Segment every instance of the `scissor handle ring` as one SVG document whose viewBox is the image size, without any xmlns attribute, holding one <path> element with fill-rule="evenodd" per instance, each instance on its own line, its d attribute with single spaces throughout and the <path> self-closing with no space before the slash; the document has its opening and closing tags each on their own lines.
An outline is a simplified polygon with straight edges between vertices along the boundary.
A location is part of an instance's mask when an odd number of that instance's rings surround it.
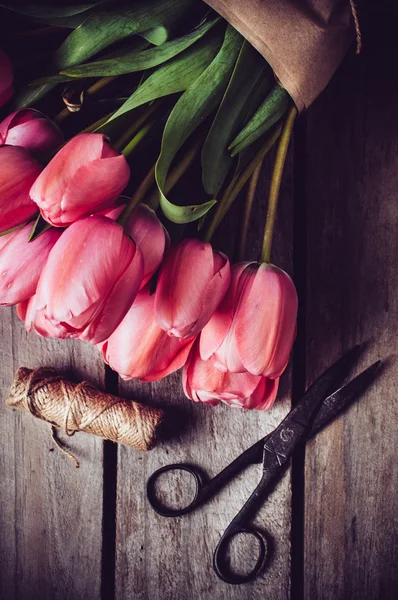
<svg viewBox="0 0 398 600">
<path fill-rule="evenodd" d="M 158 514 L 165 517 L 174 517 L 181 516 L 191 511 L 195 507 L 198 496 L 203 483 L 201 476 L 194 468 L 185 464 L 175 463 L 160 468 L 151 475 L 147 483 L 147 497 L 150 504 L 154 511 Z M 169 472 L 170 471 L 185 471 L 194 477 L 195 487 L 194 497 L 187 507 L 173 509 L 175 508 L 166 506 L 160 502 L 156 494 L 155 485 L 158 478 L 164 473 Z"/>
<path fill-rule="evenodd" d="M 218 577 L 223 581 L 229 584 L 242 584 L 251 581 L 256 578 L 260 571 L 264 568 L 268 556 L 268 544 L 266 538 L 258 531 L 254 529 L 244 528 L 240 528 L 230 532 L 226 531 L 219 542 L 215 550 L 213 558 L 213 568 Z M 241 575 L 234 573 L 227 567 L 225 558 L 228 547 L 232 539 L 239 534 L 251 535 L 257 539 L 259 546 L 259 555 L 255 565 L 251 571 L 245 575 Z"/>
</svg>

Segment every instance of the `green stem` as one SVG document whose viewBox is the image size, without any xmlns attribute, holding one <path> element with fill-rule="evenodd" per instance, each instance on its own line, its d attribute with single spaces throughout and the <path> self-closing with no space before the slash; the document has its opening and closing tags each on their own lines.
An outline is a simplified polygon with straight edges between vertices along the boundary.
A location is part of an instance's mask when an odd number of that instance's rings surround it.
<svg viewBox="0 0 398 600">
<path fill-rule="evenodd" d="M 200 136 L 188 151 L 180 162 L 170 173 L 165 184 L 164 193 L 167 195 L 176 185 L 184 174 L 192 164 L 203 144 L 204 136 Z M 159 192 L 157 189 L 148 199 L 146 202 L 154 211 L 159 207 Z"/>
<path fill-rule="evenodd" d="M 136 191 L 131 198 L 129 202 L 117 220 L 118 223 L 124 227 L 127 223 L 131 215 L 135 209 L 149 191 L 154 183 L 155 181 L 155 165 L 153 165 L 142 182 L 140 184 Z"/>
<path fill-rule="evenodd" d="M 131 215 L 140 202 L 145 198 L 155 182 L 155 174 L 156 162 L 145 177 L 118 219 L 118 223 L 124 227 L 127 223 Z M 200 136 L 185 155 L 181 161 L 171 172 L 167 180 L 165 187 L 165 193 L 169 193 L 178 182 L 190 166 L 194 160 L 203 143 L 204 136 Z M 146 202 L 154 211 L 159 207 L 159 192 L 157 189 L 149 198 Z"/>
<path fill-rule="evenodd" d="M 246 197 L 243 216 L 238 249 L 237 256 L 238 261 L 243 261 L 245 257 L 245 253 L 248 229 L 254 201 L 263 162 L 262 160 L 255 169 L 250 179 L 248 191 Z"/>
<path fill-rule="evenodd" d="M 271 136 L 268 137 L 264 145 L 256 154 L 252 160 L 239 176 L 235 177 L 224 193 L 219 203 L 207 230 L 204 236 L 204 241 L 210 242 L 210 241 L 218 227 L 234 201 L 256 168 L 270 150 L 280 135 L 281 128 L 277 127 Z"/>
<path fill-rule="evenodd" d="M 140 129 L 130 141 L 122 150 L 123 155 L 127 158 L 142 140 L 153 126 L 154 122 L 152 121 Z"/>
<path fill-rule="evenodd" d="M 148 119 L 158 107 L 159 103 L 155 102 L 136 120 L 132 124 L 113 145 L 116 150 L 122 151 L 128 142 L 140 129 Z"/>
<path fill-rule="evenodd" d="M 96 82 L 85 91 L 85 95 L 92 96 L 102 89 L 118 77 L 116 76 L 106 76 L 108 77 L 103 77 Z M 58 124 L 64 121 L 72 112 L 67 108 L 65 108 L 61 111 L 55 116 L 53 120 Z"/>
<path fill-rule="evenodd" d="M 106 114 L 106 115 L 84 129 L 80 132 L 81 134 L 94 132 L 95 130 L 99 128 L 106 123 L 109 118 L 116 112 L 116 110 Z"/>
<path fill-rule="evenodd" d="M 262 249 L 260 257 L 260 262 L 270 263 L 272 243 L 275 224 L 282 177 L 288 149 L 297 112 L 298 111 L 294 105 L 289 111 L 283 127 L 277 150 L 271 181 L 266 222 L 264 232 Z"/>
</svg>

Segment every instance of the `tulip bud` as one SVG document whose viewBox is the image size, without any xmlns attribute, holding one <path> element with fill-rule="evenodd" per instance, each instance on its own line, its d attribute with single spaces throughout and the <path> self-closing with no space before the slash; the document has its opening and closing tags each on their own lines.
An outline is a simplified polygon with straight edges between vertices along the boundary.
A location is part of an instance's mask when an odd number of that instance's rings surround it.
<svg viewBox="0 0 398 600">
<path fill-rule="evenodd" d="M 149 286 L 145 286 L 138 294 L 129 311 L 118 327 L 102 347 L 103 359 L 124 379 L 138 378 L 143 381 L 154 381 L 160 379 L 181 368 L 185 363 L 194 339 L 183 340 L 169 336 L 159 326 L 156 321 L 154 308 L 155 296 L 150 294 Z"/>
<path fill-rule="evenodd" d="M 129 180 L 130 170 L 125 157 L 112 149 L 104 135 L 88 133 L 79 135 L 68 142 L 55 156 L 45 168 L 33 186 L 30 192 L 32 198 L 39 207 L 43 218 L 54 226 L 64 227 L 83 217 L 110 207 L 119 196 Z"/>
<path fill-rule="evenodd" d="M 27 242 L 33 225 L 29 224 L 22 228 L 0 237 L 0 305 L 6 306 L 13 305 L 28 299 L 34 294 L 42 271 L 47 261 L 50 251 L 62 233 L 53 229 L 48 230 L 32 241 Z"/>
<path fill-rule="evenodd" d="M 190 353 L 183 370 L 182 379 L 185 394 L 189 399 L 215 406 L 221 401 L 233 407 L 248 409 L 267 410 L 271 408 L 276 398 L 280 379 L 272 379 L 262 376 L 255 376 L 248 373 L 232 373 L 228 371 L 220 371 L 209 361 L 203 361 L 200 356 L 198 341 L 196 342 Z"/>
<path fill-rule="evenodd" d="M 156 293 L 155 306 L 156 318 L 160 326 L 171 335 L 182 338 L 190 337 L 199 333 L 209 320 L 225 295 L 230 281 L 230 267 L 228 259 L 225 255 L 213 250 L 210 244 L 194 239 L 186 239 L 171 248 L 167 254 L 160 270 Z"/>
<path fill-rule="evenodd" d="M 39 158 L 54 150 L 63 143 L 63 135 L 57 126 L 43 114 L 36 110 L 29 108 L 19 110 L 11 114 L 0 123 L 0 146 L 4 144 L 23 147 Z"/>
<path fill-rule="evenodd" d="M 223 302 L 201 334 L 200 343 L 200 353 L 203 360 L 210 359 L 219 370 L 240 373 L 247 371 L 253 375 L 261 375 L 273 378 L 279 377 L 286 368 L 295 337 L 298 304 L 297 293 L 291 278 L 281 269 L 265 263 L 240 263 L 233 266 L 232 271 L 231 284 Z"/>
<path fill-rule="evenodd" d="M 29 192 L 32 185 L 40 173 L 42 168 L 40 164 L 23 148 L 11 146 L 0 146 L 0 231 L 4 231 L 18 226 L 32 218 L 37 212 L 37 206 L 30 197 Z"/>
<path fill-rule="evenodd" d="M 82 339 L 97 344 L 107 339 L 120 323 L 132 304 L 140 286 L 143 273 L 143 261 L 141 253 L 131 238 L 125 235 L 121 226 L 108 218 L 101 216 L 92 216 L 78 221 L 66 229 L 50 253 L 49 257 L 38 284 L 34 305 L 33 328 L 42 336 L 47 337 L 56 333 L 56 337 L 65 338 L 69 337 Z M 49 321 L 49 327 L 42 324 Z"/>
<path fill-rule="evenodd" d="M 13 72 L 10 60 L 4 51 L 0 50 L 0 107 L 4 105 L 11 97 L 13 93 Z"/>
</svg>

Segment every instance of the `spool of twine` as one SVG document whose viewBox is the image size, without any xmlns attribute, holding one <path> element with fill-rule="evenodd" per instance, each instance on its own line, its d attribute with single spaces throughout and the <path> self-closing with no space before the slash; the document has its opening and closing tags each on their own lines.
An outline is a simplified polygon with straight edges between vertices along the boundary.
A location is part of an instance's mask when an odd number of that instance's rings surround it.
<svg viewBox="0 0 398 600">
<path fill-rule="evenodd" d="M 50 368 L 41 368 L 33 370 L 22 367 L 17 372 L 10 393 L 8 405 L 30 413 L 40 419 L 63 431 L 70 436 L 79 431 L 90 433 L 105 439 L 131 446 L 139 450 L 149 450 L 154 445 L 157 430 L 163 419 L 163 411 L 129 400 L 124 399 L 102 392 L 87 382 L 76 384 L 65 379 Z"/>
</svg>

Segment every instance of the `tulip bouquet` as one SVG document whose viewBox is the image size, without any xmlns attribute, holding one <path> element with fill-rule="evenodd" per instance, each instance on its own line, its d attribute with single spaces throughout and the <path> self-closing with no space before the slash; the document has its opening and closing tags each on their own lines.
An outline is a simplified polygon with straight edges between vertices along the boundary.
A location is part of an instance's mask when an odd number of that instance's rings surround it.
<svg viewBox="0 0 398 600">
<path fill-rule="evenodd" d="M 0 305 L 16 305 L 17 314 L 31 330 L 44 337 L 75 338 L 97 345 L 105 361 L 125 379 L 157 380 L 183 367 L 182 377 L 185 394 L 190 399 L 214 405 L 222 401 L 232 406 L 265 410 L 273 406 L 280 377 L 288 362 L 296 331 L 297 294 L 290 276 L 271 263 L 272 236 L 284 163 L 299 102 L 276 77 L 267 60 L 235 28 L 207 5 L 199 0 L 112 0 L 105 2 L 48 4 L 0 1 L 0 13 L 13 34 L 2 43 L 8 53 L 0 52 L 0 103 L 4 117 L 0 124 Z M 240 191 L 249 181 L 251 203 L 262 159 L 277 144 L 262 253 L 259 262 L 240 262 L 231 266 L 227 255 L 211 247 L 211 238 Z M 22 39 L 36 47 L 29 62 L 18 54 Z"/>
</svg>

